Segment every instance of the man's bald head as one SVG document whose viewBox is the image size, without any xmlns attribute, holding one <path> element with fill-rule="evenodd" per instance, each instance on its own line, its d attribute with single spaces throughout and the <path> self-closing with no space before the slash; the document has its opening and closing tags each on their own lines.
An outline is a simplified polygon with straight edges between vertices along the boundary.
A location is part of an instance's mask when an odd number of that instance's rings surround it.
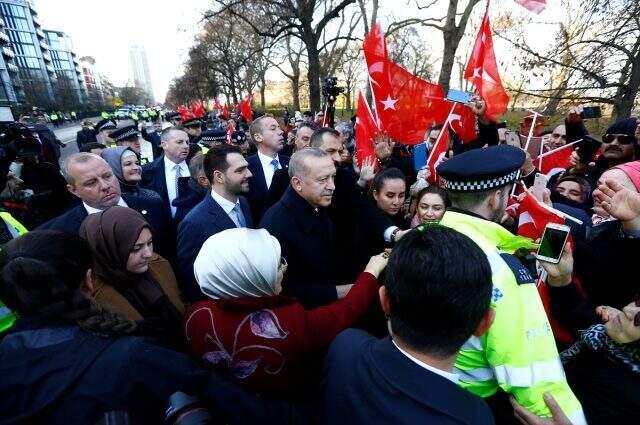
<svg viewBox="0 0 640 425">
<path fill-rule="evenodd" d="M 63 168 L 63 172 L 67 181 L 67 189 L 85 203 L 90 206 L 97 209 L 105 209 L 118 203 L 120 199 L 120 185 L 111 168 L 106 161 L 99 156 L 91 153 L 82 152 L 70 156 L 65 163 Z"/>
</svg>

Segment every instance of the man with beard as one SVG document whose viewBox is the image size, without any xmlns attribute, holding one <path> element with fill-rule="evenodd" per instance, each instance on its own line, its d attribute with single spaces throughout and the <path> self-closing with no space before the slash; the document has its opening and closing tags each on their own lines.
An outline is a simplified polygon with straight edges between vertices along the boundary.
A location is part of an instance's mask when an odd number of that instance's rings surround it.
<svg viewBox="0 0 640 425">
<path fill-rule="evenodd" d="M 498 224 L 504 215 L 511 188 L 525 159 L 525 153 L 520 149 L 505 144 L 470 151 L 457 155 L 437 167 L 437 173 L 443 181 L 453 205 L 445 214 L 439 224 L 455 229 L 471 238 L 485 252 L 491 266 L 493 286 L 491 306 L 496 312 L 495 321 L 484 336 L 471 338 L 463 347 L 455 363 L 456 372 L 460 373 L 460 386 L 484 398 L 493 406 L 497 421 L 513 417 L 503 392 L 513 396 L 519 404 L 538 416 L 547 417 L 551 415 L 542 396 L 547 392 L 553 396 L 573 424 L 586 424 L 580 404 L 567 384 L 557 350 L 553 334 L 535 284 L 536 279 L 514 254 L 520 250 L 535 248 L 529 240 L 514 235 Z"/>
<path fill-rule="evenodd" d="M 187 214 L 178 227 L 177 247 L 178 259 L 178 273 L 183 296 L 190 301 L 195 301 L 206 298 L 202 293 L 194 277 L 193 264 L 197 255 L 205 241 L 211 236 L 224 230 L 236 227 L 253 227 L 252 217 L 247 200 L 240 195 L 249 192 L 249 181 L 252 175 L 248 168 L 248 164 L 238 147 L 224 144 L 213 146 L 204 157 L 204 172 L 211 185 L 211 193 Z"/>
<path fill-rule="evenodd" d="M 257 153 L 246 158 L 249 168 L 253 176 L 250 180 L 249 184 L 250 189 L 247 196 L 253 215 L 254 221 L 258 222 L 266 210 L 267 206 L 268 194 L 275 172 L 280 169 L 287 169 L 289 162 L 289 156 L 279 155 L 278 152 L 284 142 L 283 136 L 283 132 L 278 123 L 273 117 L 265 115 L 253 121 L 249 129 L 249 135 L 258 149 Z"/>
</svg>

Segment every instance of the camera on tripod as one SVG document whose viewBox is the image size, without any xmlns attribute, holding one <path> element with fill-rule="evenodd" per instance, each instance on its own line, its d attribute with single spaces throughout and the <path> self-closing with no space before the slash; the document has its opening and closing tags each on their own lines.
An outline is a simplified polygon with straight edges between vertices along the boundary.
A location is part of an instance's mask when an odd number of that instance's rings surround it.
<svg viewBox="0 0 640 425">
<path fill-rule="evenodd" d="M 327 101 L 331 102 L 335 102 L 338 95 L 344 93 L 346 90 L 346 88 L 337 86 L 337 77 L 327 77 L 324 81 L 322 88 L 323 95 Z"/>
</svg>

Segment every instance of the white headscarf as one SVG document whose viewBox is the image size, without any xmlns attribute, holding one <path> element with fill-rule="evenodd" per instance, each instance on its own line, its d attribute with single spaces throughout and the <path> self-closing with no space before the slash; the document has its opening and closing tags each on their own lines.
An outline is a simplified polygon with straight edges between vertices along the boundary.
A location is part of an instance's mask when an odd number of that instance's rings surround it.
<svg viewBox="0 0 640 425">
<path fill-rule="evenodd" d="M 275 295 L 277 273 L 280 262 L 281 248 L 277 239 L 269 234 L 266 229 L 232 228 L 211 236 L 203 245 L 194 263 L 194 271 L 195 277 L 203 293 L 213 299 L 224 299 L 245 296 L 261 297 Z"/>
</svg>

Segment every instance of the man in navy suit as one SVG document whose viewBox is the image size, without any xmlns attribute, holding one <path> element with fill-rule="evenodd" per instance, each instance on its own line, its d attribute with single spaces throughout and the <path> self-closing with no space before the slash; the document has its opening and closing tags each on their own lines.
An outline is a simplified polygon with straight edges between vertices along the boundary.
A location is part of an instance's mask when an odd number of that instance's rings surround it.
<svg viewBox="0 0 640 425">
<path fill-rule="evenodd" d="M 94 154 L 82 152 L 74 154 L 69 157 L 65 165 L 64 170 L 67 181 L 67 190 L 80 199 L 81 203 L 73 208 L 41 225 L 37 229 L 50 229 L 77 234 L 84 219 L 90 214 L 98 212 L 115 205 L 129 207 L 141 213 L 149 223 L 153 231 L 155 250 L 162 255 L 167 256 L 167 251 L 171 252 L 172 245 L 165 238 L 169 224 L 169 218 L 160 202 L 154 199 L 121 194 L 121 188 L 111 168 L 104 159 Z"/>
<path fill-rule="evenodd" d="M 142 124 L 141 134 L 143 138 L 151 143 L 153 151 L 154 158 L 157 158 L 162 155 L 162 151 L 160 147 L 161 141 L 161 135 L 163 127 L 162 121 L 155 121 L 153 124 L 154 131 L 151 132 L 147 132 L 146 125 Z"/>
<path fill-rule="evenodd" d="M 258 223 L 267 208 L 266 204 L 268 199 L 269 191 L 275 171 L 288 167 L 290 157 L 277 155 L 284 142 L 283 132 L 278 123 L 273 117 L 267 116 L 263 116 L 253 121 L 249 129 L 250 136 L 259 151 L 255 154 L 247 157 L 248 166 L 253 176 L 249 183 L 249 192 L 247 196 L 253 215 L 254 221 Z"/>
<path fill-rule="evenodd" d="M 212 147 L 204 157 L 204 171 L 211 184 L 212 189 L 199 204 L 194 207 L 181 222 L 178 228 L 177 248 L 178 256 L 178 274 L 183 296 L 190 301 L 195 301 L 205 298 L 200 289 L 194 277 L 193 264 L 197 255 L 205 241 L 211 236 L 224 230 L 236 227 L 254 227 L 248 202 L 239 194 L 246 193 L 249 189 L 249 181 L 252 175 L 244 158 L 239 148 L 226 144 Z"/>
<path fill-rule="evenodd" d="M 189 151 L 189 137 L 185 131 L 179 128 L 174 127 L 170 127 L 162 131 L 161 140 L 161 146 L 164 151 L 164 155 L 143 167 L 141 186 L 145 188 L 153 190 L 160 194 L 163 199 L 166 210 L 172 218 L 176 216 L 177 208 L 171 204 L 178 197 L 179 177 L 190 177 L 190 171 L 186 162 Z"/>
<path fill-rule="evenodd" d="M 471 343 L 485 332 L 493 321 L 494 313 L 490 306 L 492 291 L 491 268 L 482 250 L 466 236 L 454 230 L 435 225 L 423 225 L 402 238 L 392 251 L 387 268 L 385 285 L 379 290 L 382 307 L 389 319 L 390 338 L 378 339 L 359 330 L 351 329 L 342 332 L 331 344 L 325 362 L 325 380 L 320 399 L 321 423 L 332 424 L 347 423 L 440 424 L 494 424 L 493 416 L 487 404 L 479 397 L 459 387 L 453 364 L 462 345 Z"/>
</svg>

